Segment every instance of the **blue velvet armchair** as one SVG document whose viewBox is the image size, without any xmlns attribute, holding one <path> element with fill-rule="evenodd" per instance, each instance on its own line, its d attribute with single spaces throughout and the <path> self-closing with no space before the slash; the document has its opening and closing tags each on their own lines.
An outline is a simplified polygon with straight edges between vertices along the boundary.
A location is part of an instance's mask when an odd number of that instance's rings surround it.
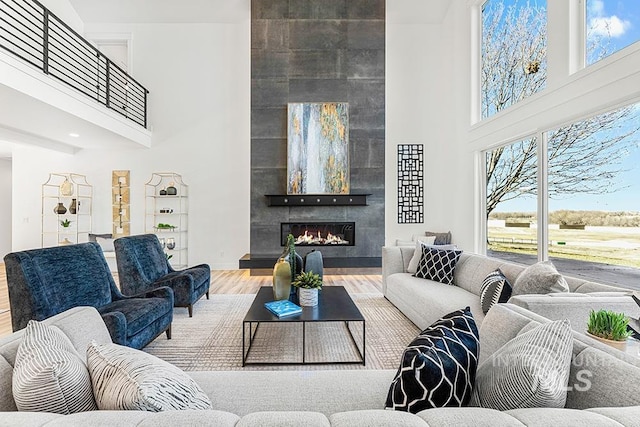
<svg viewBox="0 0 640 427">
<path fill-rule="evenodd" d="M 117 288 L 101 249 L 97 243 L 88 242 L 80 244 L 29 250 L 7 254 L 4 258 L 6 270 L 12 321 L 14 331 L 25 328 L 29 320 L 42 320 L 77 306 L 93 306 L 99 311 L 115 343 L 141 349 L 163 332 L 171 339 L 171 324 L 173 317 L 173 291 L 169 288 L 146 289 L 144 293 L 125 297 Z"/>
<path fill-rule="evenodd" d="M 211 271 L 209 265 L 203 264 L 177 271 L 172 268 L 156 235 L 152 234 L 145 234 L 118 238 L 114 242 L 120 286 L 124 294 L 135 294 L 159 286 L 167 286 L 174 290 L 174 307 L 188 307 L 189 318 L 193 316 L 193 306 L 204 294 L 209 300 L 210 277 Z"/>
</svg>

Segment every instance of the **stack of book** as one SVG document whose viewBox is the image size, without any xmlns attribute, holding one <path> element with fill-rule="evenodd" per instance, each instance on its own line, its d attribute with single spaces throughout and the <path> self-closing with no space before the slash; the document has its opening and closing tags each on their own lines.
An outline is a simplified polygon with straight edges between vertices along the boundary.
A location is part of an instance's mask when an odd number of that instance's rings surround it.
<svg viewBox="0 0 640 427">
<path fill-rule="evenodd" d="M 288 300 L 279 300 L 265 303 L 265 307 L 274 314 L 280 318 L 281 317 L 293 315 L 298 314 L 302 312 L 302 308 Z"/>
</svg>

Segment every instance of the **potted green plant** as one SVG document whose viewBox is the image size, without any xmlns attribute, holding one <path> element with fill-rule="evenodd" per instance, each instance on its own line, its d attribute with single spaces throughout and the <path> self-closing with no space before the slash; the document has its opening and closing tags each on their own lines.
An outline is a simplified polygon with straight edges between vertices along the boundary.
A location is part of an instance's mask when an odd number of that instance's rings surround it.
<svg viewBox="0 0 640 427">
<path fill-rule="evenodd" d="M 318 292 L 321 288 L 323 283 L 319 275 L 310 271 L 308 272 L 303 272 L 296 276 L 294 282 L 293 280 L 292 285 L 298 288 L 299 305 L 311 307 L 318 305 Z"/>
<path fill-rule="evenodd" d="M 607 310 L 601 310 L 597 311 L 591 310 L 587 325 L 587 334 L 592 337 L 613 347 L 625 351 L 627 340 L 633 333 L 628 330 L 629 318 L 623 313 L 618 313 Z"/>
<path fill-rule="evenodd" d="M 65 220 L 61 220 L 60 223 L 62 227 L 66 228 L 70 227 L 71 223 L 72 222 L 68 219 L 63 219 Z"/>
</svg>

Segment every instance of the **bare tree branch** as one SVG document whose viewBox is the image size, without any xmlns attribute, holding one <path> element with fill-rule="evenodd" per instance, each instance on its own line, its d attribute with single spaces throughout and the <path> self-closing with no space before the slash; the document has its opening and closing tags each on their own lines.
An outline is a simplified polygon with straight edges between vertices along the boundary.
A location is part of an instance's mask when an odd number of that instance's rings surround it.
<svg viewBox="0 0 640 427">
<path fill-rule="evenodd" d="M 499 1 L 489 1 L 483 11 L 482 78 L 482 117 L 491 116 L 543 89 L 546 81 L 546 9 L 530 4 L 520 5 L 516 3 L 506 7 Z M 632 107 L 625 107 L 548 132 L 548 185 L 549 197 L 580 193 L 603 194 L 617 191 L 624 187 L 617 180 L 623 170 L 622 161 L 638 144 L 636 136 L 640 128 L 637 110 Z M 496 149 L 487 154 L 486 162 L 487 202 L 487 216 L 502 202 L 515 199 L 525 194 L 537 195 L 537 167 L 536 150 L 537 142 L 535 138 Z M 589 57 L 604 57 L 609 49 L 608 39 L 604 37 L 592 38 L 588 47 Z"/>
</svg>

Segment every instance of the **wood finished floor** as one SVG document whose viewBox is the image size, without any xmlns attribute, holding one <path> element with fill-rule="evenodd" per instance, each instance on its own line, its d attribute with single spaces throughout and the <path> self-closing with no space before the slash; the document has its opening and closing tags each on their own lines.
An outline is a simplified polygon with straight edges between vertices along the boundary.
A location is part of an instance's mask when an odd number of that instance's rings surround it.
<svg viewBox="0 0 640 427">
<path fill-rule="evenodd" d="M 250 270 L 214 270 L 211 274 L 211 294 L 255 294 L 261 286 L 271 286 L 272 278 L 268 270 L 262 271 L 263 275 L 251 275 Z M 381 293 L 381 278 L 380 269 L 369 269 L 356 270 L 339 269 L 327 270 L 324 279 L 324 286 L 344 286 L 349 293 Z M 0 337 L 8 335 L 12 332 L 6 273 L 4 264 L 0 264 Z M 117 275 L 113 277 L 117 280 Z"/>
</svg>

